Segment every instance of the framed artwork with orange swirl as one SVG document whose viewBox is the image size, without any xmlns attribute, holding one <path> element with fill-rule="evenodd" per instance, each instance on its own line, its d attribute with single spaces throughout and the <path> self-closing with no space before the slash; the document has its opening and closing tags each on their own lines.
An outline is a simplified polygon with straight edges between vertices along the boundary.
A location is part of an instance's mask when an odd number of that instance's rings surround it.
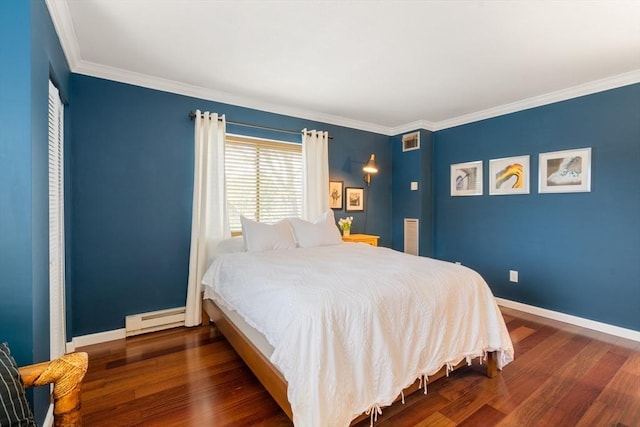
<svg viewBox="0 0 640 427">
<path fill-rule="evenodd" d="M 530 194 L 530 155 L 524 155 L 521 156 L 496 159 L 489 160 L 489 195 L 505 195 Z"/>
</svg>

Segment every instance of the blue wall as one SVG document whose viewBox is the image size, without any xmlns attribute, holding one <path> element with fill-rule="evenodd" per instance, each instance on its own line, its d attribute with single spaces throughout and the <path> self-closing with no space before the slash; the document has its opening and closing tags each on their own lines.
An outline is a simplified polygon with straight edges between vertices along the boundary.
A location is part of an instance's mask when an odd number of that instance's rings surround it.
<svg viewBox="0 0 640 427">
<path fill-rule="evenodd" d="M 17 362 L 21 364 L 33 362 L 32 279 L 32 199 L 32 180 L 31 165 L 32 161 L 31 126 L 31 73 L 30 11 L 28 2 L 0 2 L 0 92 L 0 273 L 0 340 L 9 342 Z"/>
<path fill-rule="evenodd" d="M 419 222 L 419 255 L 432 257 L 434 254 L 434 192 L 433 151 L 434 147 L 433 132 L 426 130 L 420 130 L 420 146 L 419 150 L 402 151 L 402 135 L 398 135 L 391 138 L 393 166 L 392 202 L 392 247 L 400 251 L 404 251 L 404 218 L 417 218 Z M 418 182 L 418 191 L 409 190 L 411 182 Z"/>
<path fill-rule="evenodd" d="M 17 363 L 22 365 L 49 360 L 48 192 L 48 81 L 51 74 L 64 93 L 68 93 L 70 72 L 43 0 L 0 2 L 0 120 L 0 340 L 9 342 Z M 45 386 L 33 392 L 32 401 L 37 422 L 43 422 L 49 403 L 49 393 Z"/>
<path fill-rule="evenodd" d="M 461 262 L 479 271 L 488 282 L 496 296 L 585 318 L 633 329 L 640 330 L 640 162 L 640 84 L 616 89 L 436 132 L 435 136 L 436 196 L 436 257 Z M 592 190 L 588 193 L 538 194 L 538 153 L 592 146 Z M 531 191 L 530 195 L 488 196 L 488 160 L 526 154 L 531 155 Z M 483 160 L 485 195 L 475 197 L 451 197 L 449 185 L 450 164 Z M 510 268 L 519 271 L 519 283 L 514 285 L 508 282 Z"/>
<path fill-rule="evenodd" d="M 346 186 L 363 187 L 362 167 L 371 153 L 377 154 L 380 173 L 375 176 L 369 193 L 367 232 L 381 235 L 381 244 L 389 245 L 391 240 L 391 155 L 388 136 L 197 99 L 86 76 L 72 75 L 73 102 L 71 106 L 73 217 L 73 291 L 72 314 L 73 336 L 123 328 L 126 315 L 184 305 L 188 272 L 193 175 L 193 122 L 187 117 L 190 110 L 200 109 L 226 114 L 228 120 L 289 129 L 326 129 L 333 138 L 329 145 L 330 178 L 344 180 Z M 252 130 L 229 125 L 228 132 L 299 141 L 299 136 Z M 355 215 L 354 233 L 364 231 L 364 214 Z M 335 211 L 336 217 L 344 216 L 345 212 Z"/>
<path fill-rule="evenodd" d="M 85 76 L 73 75 L 72 135 L 73 217 L 73 336 L 121 328 L 125 315 L 183 305 L 187 274 L 192 191 L 193 125 L 186 113 L 197 108 L 226 114 L 228 119 L 290 129 L 313 128 L 328 130 L 334 138 L 330 144 L 330 179 L 344 181 L 346 186 L 363 187 L 361 167 L 371 152 L 376 154 L 381 172 L 375 176 L 367 196 L 367 215 L 356 213 L 353 232 L 365 232 L 381 235 L 381 244 L 402 250 L 402 217 L 417 217 L 421 220 L 420 254 L 468 264 L 484 275 L 497 296 L 613 324 L 638 328 L 638 310 L 617 308 L 619 292 L 628 300 L 638 300 L 638 225 L 629 221 L 627 212 L 638 212 L 638 197 L 612 197 L 634 192 L 602 175 L 603 167 L 617 168 L 621 161 L 637 162 L 638 123 L 630 119 L 637 113 L 637 86 L 624 88 L 432 133 L 421 130 L 421 150 L 402 153 L 401 136 L 391 137 L 177 95 Z M 531 153 L 532 193 L 526 196 L 488 196 L 456 198 L 449 197 L 449 164 Z M 584 194 L 537 195 L 537 152 L 593 146 L 593 192 Z M 229 126 L 228 132 L 296 141 L 296 136 Z M 616 249 L 610 252 L 604 267 L 593 261 L 614 236 Z M 520 283 L 515 286 L 508 283 L 508 269 L 520 271 Z M 602 220 L 616 216 L 627 218 L 623 221 L 603 228 Z M 409 191 L 409 182 L 419 181 L 420 191 Z M 578 243 L 577 256 L 565 249 Z M 621 240 L 610 232 L 616 228 L 622 233 Z M 335 211 L 336 218 L 348 215 L 343 211 Z M 604 290 L 613 288 L 616 292 L 600 295 Z M 594 210 L 610 200 L 608 208 Z M 632 167 L 622 173 L 637 174 Z M 552 207 L 565 212 L 554 215 Z M 616 268 L 605 267 L 615 260 Z"/>
</svg>

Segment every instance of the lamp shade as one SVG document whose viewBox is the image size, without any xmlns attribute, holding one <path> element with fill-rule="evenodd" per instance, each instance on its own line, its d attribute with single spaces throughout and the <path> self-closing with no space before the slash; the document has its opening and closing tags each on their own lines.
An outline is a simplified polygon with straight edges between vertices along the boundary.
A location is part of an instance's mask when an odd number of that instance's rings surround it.
<svg viewBox="0 0 640 427">
<path fill-rule="evenodd" d="M 375 154 L 371 154 L 370 158 L 366 163 L 363 168 L 363 171 L 369 174 L 373 173 L 374 174 L 378 172 L 378 169 L 375 160 Z"/>
</svg>

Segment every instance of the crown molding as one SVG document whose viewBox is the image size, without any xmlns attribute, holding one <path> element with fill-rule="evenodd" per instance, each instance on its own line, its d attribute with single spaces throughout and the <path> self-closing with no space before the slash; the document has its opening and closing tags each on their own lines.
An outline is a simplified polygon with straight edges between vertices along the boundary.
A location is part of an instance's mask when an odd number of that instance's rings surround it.
<svg viewBox="0 0 640 427">
<path fill-rule="evenodd" d="M 389 128 L 371 123 L 355 120 L 333 115 L 264 102 L 253 98 L 229 93 L 144 74 L 81 60 L 72 71 L 76 73 L 115 81 L 167 92 L 238 106 L 320 122 L 382 134 L 389 135 Z"/>
<path fill-rule="evenodd" d="M 47 6 L 71 71 L 75 73 L 121 82 L 157 90 L 279 114 L 391 136 L 418 129 L 425 129 L 433 132 L 457 126 L 579 97 L 640 82 L 640 70 L 634 70 L 626 73 L 572 87 L 449 119 L 436 122 L 420 120 L 393 127 L 385 126 L 314 111 L 299 109 L 287 106 L 268 103 L 260 100 L 143 74 L 86 61 L 81 59 L 80 50 L 67 1 L 61 0 L 45 0 Z"/>
<path fill-rule="evenodd" d="M 210 89 L 90 62 L 79 59 L 72 68 L 73 72 L 167 92 L 228 104 L 340 126 L 391 136 L 397 135 L 418 129 L 423 129 L 433 132 L 520 111 L 579 97 L 640 82 L 640 69 L 622 74 L 534 97 L 446 120 L 435 122 L 420 120 L 393 127 L 389 127 L 328 114 L 268 103 L 248 97 Z"/>
<path fill-rule="evenodd" d="M 79 46 L 71 15 L 67 1 L 53 0 L 44 0 L 49 11 L 55 29 L 58 36 L 69 67 L 72 73 L 81 59 Z"/>
<path fill-rule="evenodd" d="M 183 83 L 86 61 L 81 58 L 79 45 L 67 1 L 59 0 L 45 0 L 47 6 L 71 72 L 135 85 L 152 89 L 218 102 L 311 120 L 386 135 L 392 135 L 389 127 L 328 114 L 273 104 L 251 98 L 191 85 Z"/>
<path fill-rule="evenodd" d="M 389 130 L 389 135 L 393 136 L 401 134 L 419 129 L 424 129 L 430 131 L 434 131 L 436 127 L 436 123 L 425 120 L 419 120 L 412 122 L 391 128 Z"/>
<path fill-rule="evenodd" d="M 441 130 L 453 127 L 499 116 L 558 102 L 592 94 L 633 84 L 640 83 L 640 70 L 634 70 L 629 72 L 606 78 L 571 87 L 561 90 L 529 98 L 500 106 L 442 121 L 435 123 L 435 131 Z"/>
</svg>

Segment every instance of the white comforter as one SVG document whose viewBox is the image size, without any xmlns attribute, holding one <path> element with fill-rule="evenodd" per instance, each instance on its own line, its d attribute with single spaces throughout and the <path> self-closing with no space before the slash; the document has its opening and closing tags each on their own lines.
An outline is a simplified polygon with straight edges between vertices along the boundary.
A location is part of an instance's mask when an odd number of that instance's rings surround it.
<svg viewBox="0 0 640 427">
<path fill-rule="evenodd" d="M 469 268 L 433 259 L 408 255 L 388 249 L 361 244 L 341 244 L 334 246 L 264 252 L 228 254 L 216 257 L 204 278 L 205 296 L 235 310 L 251 325 L 263 333 L 274 348 L 271 361 L 282 373 L 288 382 L 288 395 L 296 426 L 347 426 L 353 418 L 366 411 L 390 405 L 403 389 L 423 375 L 432 375 L 442 367 L 495 350 L 499 351 L 498 364 L 500 369 L 513 359 L 513 347 L 503 319 L 491 292 L 481 276 Z"/>
</svg>

